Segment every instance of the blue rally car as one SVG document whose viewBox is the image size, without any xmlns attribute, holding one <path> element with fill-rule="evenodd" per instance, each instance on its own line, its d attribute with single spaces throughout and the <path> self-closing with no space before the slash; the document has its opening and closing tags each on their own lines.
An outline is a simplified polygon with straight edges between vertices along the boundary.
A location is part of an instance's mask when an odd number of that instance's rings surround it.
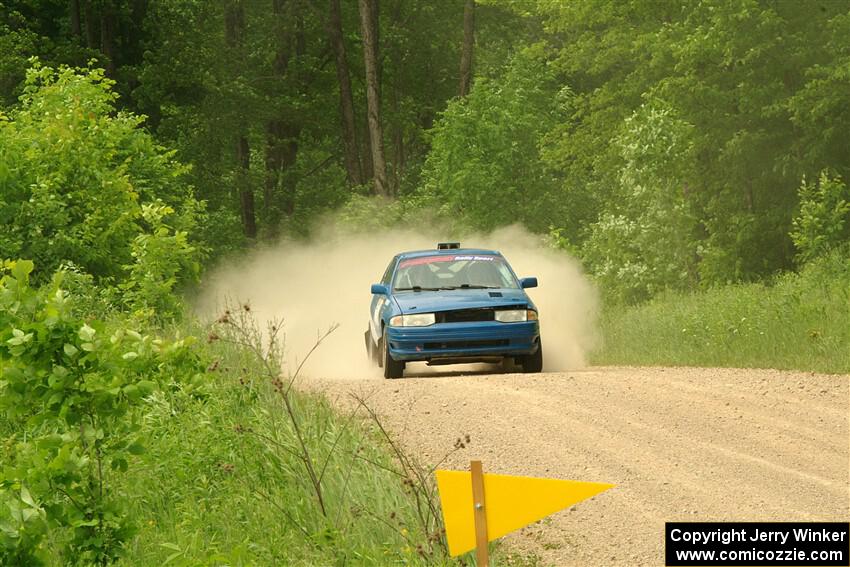
<svg viewBox="0 0 850 567">
<path fill-rule="evenodd" d="M 369 326 L 365 334 L 367 354 L 383 369 L 385 378 L 402 378 L 406 362 L 425 361 L 430 365 L 481 362 L 497 363 L 511 358 L 527 372 L 541 372 L 543 363 L 537 309 L 523 289 L 537 287 L 537 278 L 518 279 L 504 257 L 497 251 L 478 249 L 461 249 L 459 243 L 440 243 L 436 250 L 413 251 L 397 254 L 389 264 L 380 282 L 371 286 L 372 297 Z"/>
</svg>

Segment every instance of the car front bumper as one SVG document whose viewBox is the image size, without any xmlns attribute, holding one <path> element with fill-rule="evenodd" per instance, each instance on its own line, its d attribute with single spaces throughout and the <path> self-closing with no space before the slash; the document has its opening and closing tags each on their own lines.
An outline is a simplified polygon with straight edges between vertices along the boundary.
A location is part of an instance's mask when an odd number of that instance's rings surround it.
<svg viewBox="0 0 850 567">
<path fill-rule="evenodd" d="M 401 361 L 428 361 L 443 358 L 455 359 L 529 355 L 535 353 L 539 347 L 539 326 L 537 321 L 506 323 L 487 321 L 470 323 L 440 323 L 426 327 L 388 327 L 387 332 L 389 352 L 393 359 Z"/>
</svg>

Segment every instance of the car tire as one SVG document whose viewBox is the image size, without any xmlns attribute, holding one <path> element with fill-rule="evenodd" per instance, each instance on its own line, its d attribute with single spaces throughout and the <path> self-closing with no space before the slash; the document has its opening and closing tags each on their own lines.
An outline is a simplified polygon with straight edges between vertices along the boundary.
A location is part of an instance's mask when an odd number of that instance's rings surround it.
<svg viewBox="0 0 850 567">
<path fill-rule="evenodd" d="M 384 377 L 388 379 L 402 378 L 405 365 L 404 361 L 395 361 L 390 354 L 386 338 L 384 337 L 381 341 L 381 358 L 384 371 Z"/>
<path fill-rule="evenodd" d="M 524 373 L 538 373 L 542 371 L 543 363 L 542 344 L 540 344 L 535 354 L 522 356 L 521 365 Z"/>
</svg>

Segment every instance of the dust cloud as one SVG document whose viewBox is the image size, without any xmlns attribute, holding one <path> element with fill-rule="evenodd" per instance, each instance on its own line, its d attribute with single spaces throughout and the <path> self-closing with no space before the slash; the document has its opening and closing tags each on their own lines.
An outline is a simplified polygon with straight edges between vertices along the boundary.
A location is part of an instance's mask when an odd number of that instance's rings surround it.
<svg viewBox="0 0 850 567">
<path fill-rule="evenodd" d="M 451 240 L 438 230 L 419 231 L 391 230 L 365 234 L 344 234 L 334 230 L 326 230 L 309 242 L 283 241 L 277 245 L 258 249 L 241 258 L 229 259 L 207 274 L 201 292 L 194 303 L 197 313 L 206 320 L 215 318 L 227 300 L 249 303 L 262 327 L 273 317 L 284 320 L 286 367 L 291 372 L 324 332 L 334 324 L 339 326 L 306 362 L 302 371 L 303 376 L 343 379 L 378 377 L 381 371 L 366 358 L 363 335 L 368 323 L 371 283 L 378 282 L 392 257 L 400 251 L 435 248 L 436 242 Z M 537 237 L 516 226 L 500 229 L 488 235 L 470 235 L 462 239 L 462 246 L 498 249 L 508 260 L 519 277 L 538 276 L 539 288 L 527 290 L 540 311 L 541 334 L 543 338 L 545 371 L 576 369 L 584 365 L 585 355 L 596 343 L 597 294 L 575 261 L 563 253 L 548 249 Z M 435 371 L 452 371 L 456 366 L 436 367 Z"/>
</svg>

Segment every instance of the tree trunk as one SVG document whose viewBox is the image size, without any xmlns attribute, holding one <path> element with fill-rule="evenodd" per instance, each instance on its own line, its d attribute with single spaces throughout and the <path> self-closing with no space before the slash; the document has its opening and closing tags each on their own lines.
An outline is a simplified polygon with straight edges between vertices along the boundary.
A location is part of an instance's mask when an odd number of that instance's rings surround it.
<svg viewBox="0 0 850 567">
<path fill-rule="evenodd" d="M 106 75 L 113 78 L 115 77 L 116 65 L 115 59 L 116 55 L 115 47 L 115 36 L 117 25 L 117 18 L 115 8 L 111 1 L 105 1 L 101 7 L 101 50 L 106 59 L 105 66 Z"/>
<path fill-rule="evenodd" d="M 257 237 L 257 231 L 253 189 L 250 183 L 250 148 L 245 128 L 240 118 L 235 140 L 235 149 L 237 168 L 235 178 L 239 194 L 241 216 L 244 235 L 252 240 Z M 244 9 L 240 0 L 225 0 L 225 42 L 230 51 L 235 52 L 233 59 L 238 61 L 242 57 L 245 24 Z"/>
<path fill-rule="evenodd" d="M 390 169 L 392 173 L 391 185 L 390 189 L 392 194 L 397 196 L 400 191 L 400 187 L 405 158 L 404 153 L 404 127 L 402 122 L 398 117 L 400 113 L 399 102 L 399 88 L 397 83 L 397 79 L 394 79 L 390 93 L 390 103 L 393 113 L 397 118 L 390 125 L 393 154 L 393 159 Z"/>
<path fill-rule="evenodd" d="M 372 155 L 371 137 L 369 132 L 368 119 L 367 115 L 365 122 L 361 123 L 362 131 L 366 134 L 359 139 L 363 140 L 361 154 L 362 154 L 362 158 L 361 162 L 363 174 L 362 178 L 364 183 L 373 182 L 374 177 L 374 173 Z"/>
<path fill-rule="evenodd" d="M 466 0 L 464 11 L 464 35 L 460 68 L 460 82 L 459 95 L 464 98 L 469 92 L 471 84 L 474 41 L 474 18 L 475 0 Z"/>
<path fill-rule="evenodd" d="M 295 195 L 297 187 L 296 179 L 290 170 L 296 164 L 299 146 L 298 141 L 301 131 L 301 126 L 284 120 L 270 120 L 267 124 L 266 175 L 266 183 L 264 191 L 264 206 L 267 210 L 269 222 L 273 231 L 274 224 L 280 221 L 279 213 L 283 211 L 287 215 L 293 215 L 295 208 Z"/>
<path fill-rule="evenodd" d="M 380 109 L 380 86 L 379 82 L 377 32 L 378 23 L 377 12 L 377 0 L 359 0 L 359 7 L 364 48 L 364 60 L 366 72 L 368 123 L 371 146 L 371 153 L 374 177 L 375 194 L 389 196 L 386 173 L 386 164 L 384 155 L 383 136 Z"/>
<path fill-rule="evenodd" d="M 81 16 L 80 5 L 79 0 L 70 0 L 69 5 L 69 10 L 70 32 L 76 43 L 78 44 L 82 35 Z"/>
<path fill-rule="evenodd" d="M 123 29 L 125 30 L 122 34 L 121 63 L 141 68 L 144 63 L 144 58 L 146 38 L 145 27 L 147 23 L 148 0 L 130 0 L 129 22 Z M 139 74 L 135 72 L 126 77 L 127 89 L 131 92 L 140 86 Z M 148 124 L 156 129 L 156 118 L 149 117 Z"/>
<path fill-rule="evenodd" d="M 251 239 L 256 238 L 257 234 L 254 198 L 253 192 L 248 177 L 250 165 L 250 150 L 247 138 L 244 135 L 237 138 L 236 147 L 236 153 L 238 169 L 237 172 L 237 184 L 239 188 L 241 214 L 244 234 Z"/>
<path fill-rule="evenodd" d="M 99 47 L 98 42 L 99 28 L 97 24 L 98 22 L 94 9 L 92 5 L 92 0 L 84 0 L 84 12 L 86 31 L 86 46 L 90 49 L 95 49 Z"/>
<path fill-rule="evenodd" d="M 303 126 L 281 111 L 277 117 L 269 120 L 266 126 L 267 139 L 266 148 L 266 179 L 264 193 L 264 203 L 272 237 L 276 233 L 280 220 L 280 212 L 290 216 L 295 212 L 297 179 L 291 170 L 296 163 L 299 149 L 298 140 Z M 272 7 L 275 18 L 276 53 L 273 68 L 274 75 L 282 80 L 286 76 L 293 53 L 297 56 L 303 56 L 306 50 L 306 42 L 302 17 L 295 18 L 295 29 L 294 36 L 289 26 L 293 20 L 284 13 L 286 0 L 272 0 Z M 291 81 L 301 90 L 301 77 L 295 76 Z"/>
<path fill-rule="evenodd" d="M 349 184 L 356 185 L 363 183 L 363 179 L 359 155 L 359 149 L 357 141 L 353 96 L 342 28 L 340 0 L 330 0 L 329 33 L 332 47 L 334 51 L 339 90 L 341 124 L 345 165 Z"/>
<path fill-rule="evenodd" d="M 279 141 L 282 136 L 282 126 L 279 120 L 269 120 L 266 125 L 266 144 L 265 163 L 266 171 L 263 195 L 263 206 L 266 219 L 271 225 L 278 221 L 276 207 L 275 198 L 280 186 L 280 172 L 282 160 Z"/>
<path fill-rule="evenodd" d="M 284 123 L 283 138 L 283 146 L 281 152 L 281 177 L 283 193 L 282 194 L 281 207 L 284 213 L 288 216 L 293 215 L 295 211 L 297 184 L 297 180 L 295 173 L 292 169 L 296 163 L 299 148 L 298 141 L 300 134 L 301 126 L 293 123 Z"/>
<path fill-rule="evenodd" d="M 389 91 L 389 101 L 393 119 L 388 121 L 387 126 L 390 130 L 392 156 L 388 168 L 392 174 L 389 179 L 391 195 L 399 196 L 405 163 L 405 149 L 404 145 L 405 129 L 405 121 L 402 117 L 401 102 L 403 95 L 403 90 L 397 73 L 392 76 L 392 80 Z M 400 30 L 405 29 L 405 23 L 402 18 L 403 1 L 399 0 L 395 3 L 391 12 L 390 23 L 391 29 Z M 404 65 L 402 50 L 391 50 L 390 56 L 393 68 L 402 69 Z M 385 84 L 381 81 L 385 93 L 387 92 Z"/>
<path fill-rule="evenodd" d="M 381 33 L 380 26 L 380 0 L 369 0 L 371 11 L 371 20 L 373 24 L 373 36 L 374 52 L 376 64 L 376 81 L 378 97 L 377 100 L 382 102 L 383 92 L 383 60 L 379 55 L 380 37 Z"/>
<path fill-rule="evenodd" d="M 263 198 L 265 220 L 271 230 L 273 237 L 280 222 L 280 208 L 277 197 L 282 188 L 283 149 L 285 134 L 285 126 L 282 120 L 278 118 L 272 118 L 266 122 L 265 175 Z M 291 41 L 286 29 L 283 14 L 286 0 L 272 0 L 272 11 L 274 18 L 275 55 L 272 67 L 272 73 L 279 78 L 284 78 L 291 56 Z"/>
</svg>

